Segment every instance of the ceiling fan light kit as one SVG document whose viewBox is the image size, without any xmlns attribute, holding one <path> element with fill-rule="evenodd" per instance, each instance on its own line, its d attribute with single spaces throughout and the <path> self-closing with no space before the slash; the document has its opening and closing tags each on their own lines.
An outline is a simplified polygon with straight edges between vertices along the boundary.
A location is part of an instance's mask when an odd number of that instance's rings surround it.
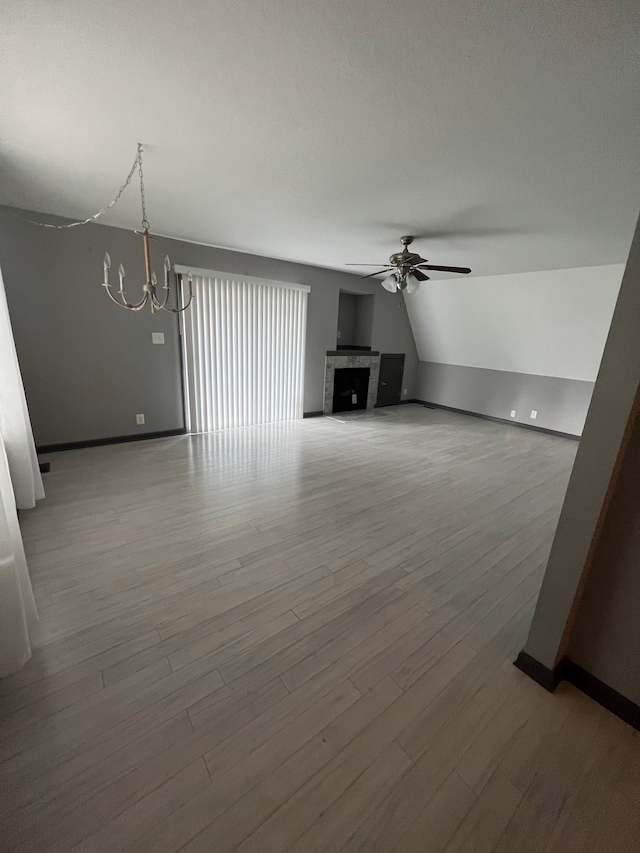
<svg viewBox="0 0 640 853">
<path fill-rule="evenodd" d="M 392 254 L 389 259 L 389 265 L 364 276 L 361 278 L 369 278 L 384 273 L 391 273 L 381 283 L 384 288 L 390 292 L 394 293 L 398 291 L 415 292 L 422 281 L 427 281 L 430 277 L 422 271 L 426 269 L 447 272 L 466 274 L 471 272 L 470 268 L 433 265 L 427 263 L 427 259 L 422 258 L 419 254 L 409 251 L 408 247 L 414 240 L 414 236 L 402 236 L 401 241 L 404 247 L 402 251 Z M 364 266 L 360 264 L 347 264 L 353 266 Z"/>
<path fill-rule="evenodd" d="M 389 291 L 393 293 L 397 292 L 398 288 L 398 281 L 395 273 L 393 273 L 382 281 L 382 287 Z"/>
</svg>

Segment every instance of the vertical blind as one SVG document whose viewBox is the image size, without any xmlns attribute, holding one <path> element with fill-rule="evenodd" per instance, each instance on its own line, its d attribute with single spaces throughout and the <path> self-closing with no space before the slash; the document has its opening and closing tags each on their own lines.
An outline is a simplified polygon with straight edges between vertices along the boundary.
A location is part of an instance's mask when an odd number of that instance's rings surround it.
<svg viewBox="0 0 640 853">
<path fill-rule="evenodd" d="M 190 308 L 181 315 L 187 417 L 189 432 L 207 432 L 234 427 L 288 420 L 302 417 L 304 356 L 308 286 L 275 282 L 208 271 L 192 269 L 194 298 Z M 185 274 L 188 268 L 175 266 L 176 271 Z"/>
</svg>

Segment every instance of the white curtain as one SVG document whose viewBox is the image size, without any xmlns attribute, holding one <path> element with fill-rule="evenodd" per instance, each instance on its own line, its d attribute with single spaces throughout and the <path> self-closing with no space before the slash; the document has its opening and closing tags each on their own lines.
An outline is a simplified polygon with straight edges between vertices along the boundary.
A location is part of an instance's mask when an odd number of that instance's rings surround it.
<svg viewBox="0 0 640 853">
<path fill-rule="evenodd" d="M 38 620 L 17 516 L 17 508 L 33 507 L 36 500 L 45 497 L 12 333 L 3 281 L 0 272 L 0 678 L 19 669 L 31 657 L 30 636 Z"/>
<path fill-rule="evenodd" d="M 15 347 L 2 275 L 0 270 L 0 432 L 3 438 L 11 474 L 17 508 L 24 509 L 35 506 L 36 500 L 43 498 L 44 493 L 22 380 Z"/>
<path fill-rule="evenodd" d="M 189 310 L 182 315 L 188 427 L 191 432 L 208 432 L 227 428 L 288 420 L 302 417 L 307 298 L 310 287 L 203 270 L 192 270 L 194 299 Z M 181 266 L 176 271 L 187 272 Z"/>
<path fill-rule="evenodd" d="M 37 614 L 18 522 L 7 456 L 4 444 L 0 435 L 0 677 L 4 677 L 20 669 L 31 657 L 30 637 L 37 623 Z"/>
</svg>

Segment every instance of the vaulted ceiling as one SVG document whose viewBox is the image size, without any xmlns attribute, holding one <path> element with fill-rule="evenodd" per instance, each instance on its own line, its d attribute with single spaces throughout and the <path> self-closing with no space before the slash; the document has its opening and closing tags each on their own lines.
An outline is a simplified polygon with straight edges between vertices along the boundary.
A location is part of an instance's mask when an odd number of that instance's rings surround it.
<svg viewBox="0 0 640 853">
<path fill-rule="evenodd" d="M 0 116 L 0 203 L 81 218 L 110 201 L 134 159 L 136 141 L 145 142 L 145 176 L 152 229 L 169 236 L 330 267 L 385 260 L 404 232 L 422 235 L 415 248 L 434 263 L 468 265 L 479 275 L 624 262 L 640 200 L 639 87 L 640 6 L 636 0 L 218 0 L 59 0 L 49 3 L 6 0 L 0 6 Z M 133 186 L 103 222 L 136 228 L 140 219 L 137 192 Z"/>
</svg>

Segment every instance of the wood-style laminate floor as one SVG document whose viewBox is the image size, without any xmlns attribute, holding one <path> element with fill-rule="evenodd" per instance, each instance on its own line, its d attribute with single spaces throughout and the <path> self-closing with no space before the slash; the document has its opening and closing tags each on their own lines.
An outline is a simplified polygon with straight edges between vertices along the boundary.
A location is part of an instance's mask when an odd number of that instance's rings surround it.
<svg viewBox="0 0 640 853">
<path fill-rule="evenodd" d="M 45 503 L 23 515 L 23 529 L 41 617 L 40 638 L 33 661 L 19 674 L 0 683 L 1 850 L 88 853 L 231 853 L 364 851 L 439 853 L 585 853 L 640 850 L 640 741 L 633 730 L 568 685 L 549 695 L 510 664 L 523 644 L 576 447 L 571 441 L 409 404 L 339 421 L 326 418 L 51 455 Z"/>
</svg>

